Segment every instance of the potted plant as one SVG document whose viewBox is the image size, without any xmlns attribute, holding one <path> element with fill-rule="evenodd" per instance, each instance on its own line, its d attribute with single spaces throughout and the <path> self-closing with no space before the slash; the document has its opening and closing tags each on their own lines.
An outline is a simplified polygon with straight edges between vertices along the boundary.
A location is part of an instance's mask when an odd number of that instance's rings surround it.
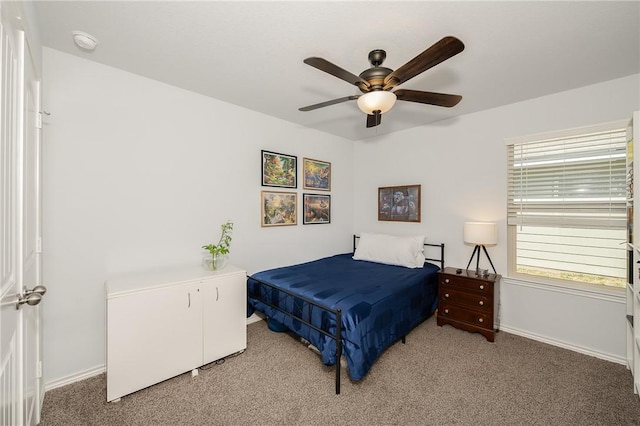
<svg viewBox="0 0 640 426">
<path fill-rule="evenodd" d="M 230 251 L 230 244 L 232 240 L 231 234 L 233 229 L 233 222 L 229 221 L 221 225 L 222 233 L 218 244 L 208 244 L 201 247 L 210 253 L 203 259 L 203 266 L 209 270 L 219 270 L 225 267 L 227 256 Z"/>
</svg>

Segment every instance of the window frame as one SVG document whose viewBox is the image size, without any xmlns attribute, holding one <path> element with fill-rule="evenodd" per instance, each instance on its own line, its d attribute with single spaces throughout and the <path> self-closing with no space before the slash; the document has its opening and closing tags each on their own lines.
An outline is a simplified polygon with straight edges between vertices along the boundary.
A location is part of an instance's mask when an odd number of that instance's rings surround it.
<svg viewBox="0 0 640 426">
<path fill-rule="evenodd" d="M 519 281 L 537 283 L 551 287 L 573 291 L 618 296 L 625 293 L 625 287 L 616 287 L 550 277 L 545 277 L 517 272 L 517 257 L 516 252 L 517 224 L 509 224 L 508 215 L 508 205 L 505 213 L 507 230 L 507 277 Z M 611 130 L 624 129 L 628 128 L 628 120 L 617 120 L 594 125 L 545 132 L 509 138 L 505 138 L 505 152 L 508 158 L 508 149 L 510 145 L 519 144 L 557 138 L 568 138 L 586 134 Z M 509 169 L 505 183 L 507 194 L 506 200 L 508 204 Z M 510 161 L 507 157 L 507 166 Z"/>
</svg>

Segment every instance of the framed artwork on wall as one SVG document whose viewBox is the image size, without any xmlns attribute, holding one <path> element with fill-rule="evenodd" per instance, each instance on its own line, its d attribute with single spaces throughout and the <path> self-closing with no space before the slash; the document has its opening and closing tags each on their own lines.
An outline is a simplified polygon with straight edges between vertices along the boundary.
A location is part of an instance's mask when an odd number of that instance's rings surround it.
<svg viewBox="0 0 640 426">
<path fill-rule="evenodd" d="M 297 192 L 291 192 L 261 191 L 261 226 L 263 227 L 297 225 Z"/>
<path fill-rule="evenodd" d="M 280 187 L 287 188 L 297 188 L 297 157 L 295 156 L 262 150 L 261 152 L 262 162 L 262 186 Z"/>
<path fill-rule="evenodd" d="M 303 158 L 303 189 L 310 189 L 330 191 L 331 189 L 331 162 L 316 160 L 308 158 Z"/>
<path fill-rule="evenodd" d="M 303 196 L 303 224 L 326 224 L 331 222 L 331 199 L 330 195 L 322 194 L 305 194 Z"/>
<path fill-rule="evenodd" d="M 378 221 L 384 221 L 421 222 L 420 212 L 421 200 L 421 185 L 409 185 L 405 186 L 378 187 Z"/>
</svg>

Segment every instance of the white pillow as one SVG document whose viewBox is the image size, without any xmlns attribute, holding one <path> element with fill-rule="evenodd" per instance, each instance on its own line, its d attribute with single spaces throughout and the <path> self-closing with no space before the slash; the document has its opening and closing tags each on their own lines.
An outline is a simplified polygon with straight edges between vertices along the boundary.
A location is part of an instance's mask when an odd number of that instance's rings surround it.
<svg viewBox="0 0 640 426">
<path fill-rule="evenodd" d="M 418 268 L 423 267 L 425 260 L 423 251 L 425 236 L 420 236 L 400 237 L 383 234 L 361 233 L 353 258 L 355 260 L 363 260 L 386 264 L 402 266 L 409 268 Z"/>
</svg>

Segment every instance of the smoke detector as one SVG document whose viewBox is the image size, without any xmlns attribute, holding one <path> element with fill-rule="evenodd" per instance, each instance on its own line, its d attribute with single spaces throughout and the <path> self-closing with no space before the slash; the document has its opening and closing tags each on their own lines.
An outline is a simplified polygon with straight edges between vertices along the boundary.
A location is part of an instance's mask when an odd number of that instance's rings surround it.
<svg viewBox="0 0 640 426">
<path fill-rule="evenodd" d="M 73 39 L 76 45 L 82 49 L 90 51 L 94 50 L 98 44 L 98 40 L 93 36 L 87 33 L 79 31 L 73 31 L 72 34 Z"/>
</svg>

